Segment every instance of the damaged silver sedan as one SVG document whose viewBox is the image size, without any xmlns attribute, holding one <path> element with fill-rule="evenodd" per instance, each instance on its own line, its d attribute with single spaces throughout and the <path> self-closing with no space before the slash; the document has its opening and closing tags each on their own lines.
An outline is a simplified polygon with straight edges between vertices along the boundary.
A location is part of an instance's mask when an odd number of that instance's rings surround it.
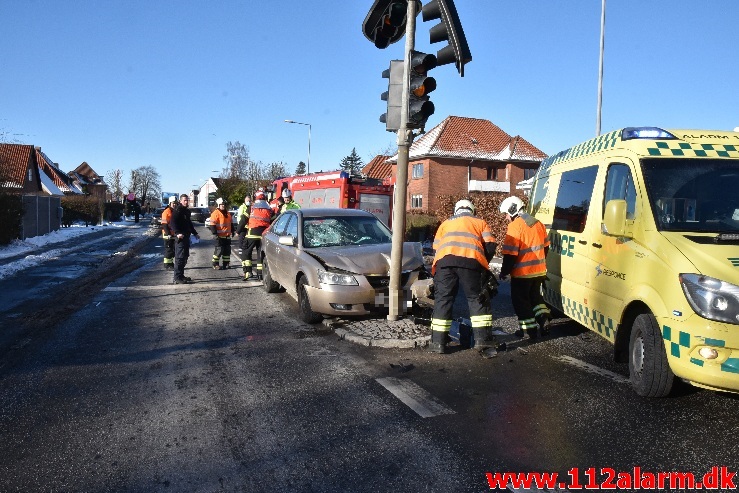
<svg viewBox="0 0 739 493">
<path fill-rule="evenodd" d="M 377 217 L 366 211 L 351 209 L 310 209 L 290 209 L 280 216 L 262 236 L 263 285 L 267 292 L 277 292 L 284 288 L 298 303 L 302 319 L 308 323 L 317 323 L 327 316 L 362 316 L 374 312 L 387 313 L 392 233 Z M 403 248 L 401 286 L 405 293 L 409 293 L 410 287 L 416 280 L 424 278 L 426 272 L 420 243 L 405 242 Z"/>
</svg>

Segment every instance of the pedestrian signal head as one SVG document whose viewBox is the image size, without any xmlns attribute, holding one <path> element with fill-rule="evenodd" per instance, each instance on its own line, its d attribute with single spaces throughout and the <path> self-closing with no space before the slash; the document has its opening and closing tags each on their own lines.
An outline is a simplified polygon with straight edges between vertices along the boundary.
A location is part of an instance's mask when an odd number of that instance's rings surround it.
<svg viewBox="0 0 739 493">
<path fill-rule="evenodd" d="M 502 213 L 511 215 L 513 217 L 517 215 L 524 207 L 523 201 L 519 198 L 514 196 L 510 196 L 503 200 L 500 205 L 500 210 Z"/>
<path fill-rule="evenodd" d="M 284 189 L 282 192 L 282 197 L 285 198 L 292 198 L 292 194 L 289 189 Z"/>
<path fill-rule="evenodd" d="M 468 209 L 474 215 L 476 210 L 474 205 L 471 201 L 466 199 L 463 199 L 458 201 L 455 205 L 454 210 L 455 215 Z"/>
</svg>

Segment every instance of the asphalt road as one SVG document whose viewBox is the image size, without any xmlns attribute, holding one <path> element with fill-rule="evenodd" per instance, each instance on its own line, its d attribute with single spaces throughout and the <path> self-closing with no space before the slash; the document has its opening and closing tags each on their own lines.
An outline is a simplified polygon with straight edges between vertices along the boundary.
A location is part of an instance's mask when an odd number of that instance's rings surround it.
<svg viewBox="0 0 739 493">
<path fill-rule="evenodd" d="M 340 340 L 330 331 L 300 323 L 294 302 L 285 294 L 267 294 L 255 283 L 242 283 L 240 269 L 215 271 L 209 266 L 213 243 L 204 233 L 204 242 L 194 247 L 187 272 L 196 282 L 191 285 L 171 285 L 171 273 L 161 269 L 161 241 L 153 238 L 135 243 L 124 256 L 112 254 L 89 266 L 83 279 L 61 281 L 36 299 L 31 275 L 0 281 L 0 291 L 15 286 L 29 297 L 0 311 L 3 344 L 0 354 L 0 491 L 327 491 L 489 492 L 486 472 L 558 472 L 564 482 L 577 473 L 582 484 L 590 467 L 598 482 L 607 479 L 600 469 L 691 472 L 700 476 L 715 465 L 738 469 L 736 396 L 680 386 L 669 399 L 647 399 L 636 396 L 626 382 L 627 367 L 613 362 L 609 344 L 565 319 L 556 322 L 549 339 L 519 342 L 494 359 L 483 359 L 473 350 L 456 349 L 444 356 L 416 350 L 370 348 Z M 514 323 L 505 283 L 494 303 L 497 324 L 509 331 Z"/>
</svg>

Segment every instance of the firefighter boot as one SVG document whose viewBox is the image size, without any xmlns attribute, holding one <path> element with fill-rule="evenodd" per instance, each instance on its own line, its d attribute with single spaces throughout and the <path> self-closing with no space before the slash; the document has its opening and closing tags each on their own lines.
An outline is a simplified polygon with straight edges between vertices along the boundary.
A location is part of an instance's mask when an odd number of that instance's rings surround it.
<svg viewBox="0 0 739 493">
<path fill-rule="evenodd" d="M 431 340 L 429 345 L 428 352 L 432 353 L 441 354 L 445 354 L 446 350 L 447 339 L 447 335 L 445 332 L 433 330 L 431 336 Z"/>
<path fill-rule="evenodd" d="M 243 281 L 249 281 L 252 274 L 251 268 L 244 268 L 244 276 Z"/>
<path fill-rule="evenodd" d="M 536 317 L 537 323 L 539 327 L 541 335 L 544 337 L 548 336 L 550 333 L 550 315 L 546 313 L 543 313 Z"/>
<path fill-rule="evenodd" d="M 494 337 L 492 333 L 492 327 L 477 327 L 473 328 L 474 338 L 474 348 L 482 351 L 483 350 L 496 347 L 496 342 Z"/>
</svg>

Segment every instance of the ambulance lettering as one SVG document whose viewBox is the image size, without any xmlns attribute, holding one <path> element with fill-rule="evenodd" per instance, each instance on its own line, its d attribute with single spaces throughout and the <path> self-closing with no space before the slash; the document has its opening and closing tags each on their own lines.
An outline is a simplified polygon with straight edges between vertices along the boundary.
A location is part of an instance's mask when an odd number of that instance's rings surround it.
<svg viewBox="0 0 739 493">
<path fill-rule="evenodd" d="M 599 264 L 596 268 L 597 273 L 596 277 L 602 275 L 615 278 L 621 280 L 626 281 L 626 274 L 615 271 L 608 269 L 603 268 L 602 264 Z"/>
<path fill-rule="evenodd" d="M 550 232 L 550 247 L 553 251 L 559 253 L 561 256 L 574 257 L 575 240 L 575 236 L 561 235 L 555 232 Z"/>
</svg>

